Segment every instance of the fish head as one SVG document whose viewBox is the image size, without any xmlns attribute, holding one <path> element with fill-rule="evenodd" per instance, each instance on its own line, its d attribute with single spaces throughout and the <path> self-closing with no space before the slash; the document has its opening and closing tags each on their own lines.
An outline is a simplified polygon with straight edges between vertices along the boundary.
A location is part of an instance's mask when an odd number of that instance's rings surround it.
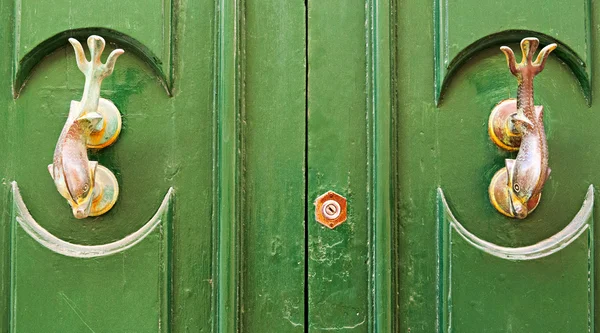
<svg viewBox="0 0 600 333">
<path fill-rule="evenodd" d="M 519 219 L 523 219 L 527 217 L 528 213 L 528 209 L 526 203 L 523 202 L 520 197 L 517 196 L 512 190 L 508 189 L 508 194 L 510 205 L 510 211 L 511 215 Z"/>
<path fill-rule="evenodd" d="M 528 215 L 527 203 L 530 197 L 530 192 L 528 188 L 524 188 L 528 185 L 527 179 L 522 178 L 524 175 L 520 173 L 521 168 L 518 167 L 516 161 L 511 159 L 507 159 L 506 164 L 508 175 L 508 181 L 506 189 L 508 198 L 510 205 L 510 214 L 516 218 L 523 219 Z"/>
<path fill-rule="evenodd" d="M 69 172 L 65 172 L 64 176 L 68 191 L 66 198 L 72 208 L 73 215 L 77 218 L 80 219 L 88 217 L 90 212 L 93 200 L 93 193 L 94 177 L 97 165 L 97 162 L 87 162 L 70 168 Z"/>
</svg>

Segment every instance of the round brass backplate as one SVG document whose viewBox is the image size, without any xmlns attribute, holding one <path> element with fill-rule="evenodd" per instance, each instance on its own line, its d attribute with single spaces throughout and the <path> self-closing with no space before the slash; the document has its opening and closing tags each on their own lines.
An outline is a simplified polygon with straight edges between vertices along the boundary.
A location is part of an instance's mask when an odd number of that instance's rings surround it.
<svg viewBox="0 0 600 333">
<path fill-rule="evenodd" d="M 517 217 L 511 212 L 511 206 L 509 194 L 507 190 L 508 178 L 507 168 L 505 167 L 497 171 L 491 181 L 488 190 L 490 201 L 495 208 L 504 215 L 513 218 Z M 528 213 L 531 213 L 537 206 L 541 198 L 541 193 L 529 199 L 527 206 Z"/>
<path fill-rule="evenodd" d="M 102 165 L 98 165 L 96 168 L 95 177 L 94 196 L 89 216 L 98 216 L 104 214 L 112 208 L 118 199 L 119 191 L 119 186 L 116 178 L 111 171 Z"/>
<path fill-rule="evenodd" d="M 518 151 L 521 143 L 521 136 L 512 132 L 510 124 L 512 116 L 517 113 L 517 103 L 516 99 L 512 98 L 501 101 L 494 107 L 490 115 L 488 125 L 488 132 L 491 139 L 496 145 L 503 149 L 510 151 Z"/>
<path fill-rule="evenodd" d="M 122 123 L 121 114 L 115 105 L 109 100 L 100 97 L 97 112 L 101 114 L 103 119 L 99 126 L 99 128 L 91 133 L 87 143 L 87 147 L 98 149 L 106 147 L 114 143 L 120 134 Z"/>
</svg>

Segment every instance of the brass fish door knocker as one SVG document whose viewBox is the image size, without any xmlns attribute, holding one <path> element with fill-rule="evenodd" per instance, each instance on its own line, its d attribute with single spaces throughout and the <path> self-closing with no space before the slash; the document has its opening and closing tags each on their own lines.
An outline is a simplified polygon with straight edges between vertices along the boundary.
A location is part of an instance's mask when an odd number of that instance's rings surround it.
<svg viewBox="0 0 600 333">
<path fill-rule="evenodd" d="M 87 151 L 89 147 L 99 149 L 110 145 L 116 141 L 121 129 L 121 114 L 114 104 L 109 100 L 100 98 L 100 89 L 102 80 L 110 75 L 113 71 L 117 58 L 125 52 L 121 49 L 117 49 L 111 52 L 104 65 L 101 61 L 101 56 L 105 46 L 104 38 L 93 35 L 88 38 L 87 43 L 90 51 L 91 61 L 87 60 L 81 44 L 74 38 L 68 39 L 74 49 L 78 67 L 85 76 L 85 85 L 81 101 L 71 101 L 69 115 L 60 135 L 54 152 L 53 163 L 47 167 L 59 192 L 70 204 L 74 216 L 79 219 L 103 214 L 112 208 L 118 198 L 119 190 L 116 178 L 112 172 L 97 162 L 89 160 Z"/>
<path fill-rule="evenodd" d="M 501 102 L 492 110 L 488 125 L 488 131 L 491 139 L 499 147 L 509 151 L 518 151 L 516 159 L 506 159 L 504 168 L 500 169 L 493 177 L 488 190 L 491 202 L 498 211 L 507 216 L 520 219 L 526 218 L 537 206 L 540 200 L 542 189 L 551 172 L 548 166 L 548 149 L 543 120 L 543 106 L 534 106 L 534 89 L 533 85 L 534 77 L 543 70 L 549 54 L 558 46 L 554 43 L 544 47 L 534 61 L 533 56 L 539 45 L 539 40 L 535 38 L 524 38 L 520 44 L 523 54 L 521 63 L 517 63 L 512 49 L 502 45 L 501 50 L 506 56 L 510 71 L 517 79 L 518 84 L 517 99 L 508 99 Z"/>
</svg>

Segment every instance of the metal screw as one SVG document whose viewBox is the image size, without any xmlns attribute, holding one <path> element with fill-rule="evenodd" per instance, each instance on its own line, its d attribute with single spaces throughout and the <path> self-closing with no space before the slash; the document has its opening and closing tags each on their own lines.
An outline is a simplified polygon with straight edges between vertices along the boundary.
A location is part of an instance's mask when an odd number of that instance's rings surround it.
<svg viewBox="0 0 600 333">
<path fill-rule="evenodd" d="M 323 216 L 328 219 L 335 219 L 340 216 L 341 212 L 341 208 L 338 202 L 334 200 L 328 200 L 323 204 L 322 209 Z"/>
</svg>

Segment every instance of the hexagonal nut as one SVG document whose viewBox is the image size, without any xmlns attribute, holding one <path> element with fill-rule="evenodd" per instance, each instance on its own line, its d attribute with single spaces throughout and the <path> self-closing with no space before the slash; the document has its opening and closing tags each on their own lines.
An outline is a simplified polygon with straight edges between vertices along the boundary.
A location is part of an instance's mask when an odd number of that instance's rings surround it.
<svg viewBox="0 0 600 333">
<path fill-rule="evenodd" d="M 332 191 L 328 191 L 316 199 L 314 203 L 315 207 L 315 217 L 318 222 L 331 229 L 335 228 L 347 219 L 347 202 L 346 198 L 337 193 Z"/>
</svg>

